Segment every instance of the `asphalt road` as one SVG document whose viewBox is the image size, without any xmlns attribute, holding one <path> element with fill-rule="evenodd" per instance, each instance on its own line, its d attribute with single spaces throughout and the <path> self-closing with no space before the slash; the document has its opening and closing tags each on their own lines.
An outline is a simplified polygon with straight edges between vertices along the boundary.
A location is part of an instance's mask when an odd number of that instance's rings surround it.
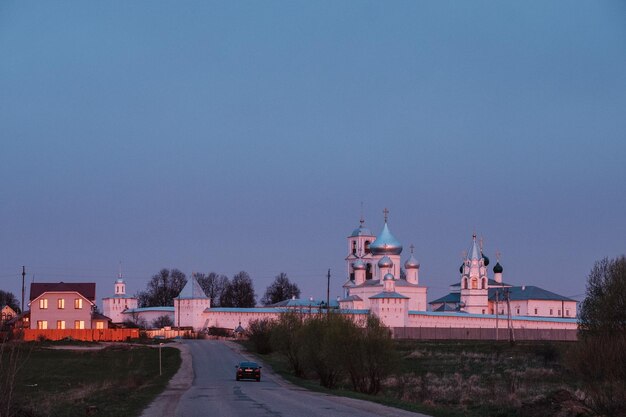
<svg viewBox="0 0 626 417">
<path fill-rule="evenodd" d="M 249 359 L 225 342 L 208 340 L 189 340 L 184 342 L 193 359 L 193 383 L 182 394 L 175 407 L 174 416 L 185 417 L 205 416 L 220 417 L 249 416 L 254 417 L 330 417 L 353 416 L 371 417 L 378 416 L 401 417 L 418 417 L 423 415 L 409 412 L 364 401 L 311 392 L 295 386 L 283 380 L 264 367 L 261 381 L 235 381 L 235 365 L 240 361 Z"/>
</svg>

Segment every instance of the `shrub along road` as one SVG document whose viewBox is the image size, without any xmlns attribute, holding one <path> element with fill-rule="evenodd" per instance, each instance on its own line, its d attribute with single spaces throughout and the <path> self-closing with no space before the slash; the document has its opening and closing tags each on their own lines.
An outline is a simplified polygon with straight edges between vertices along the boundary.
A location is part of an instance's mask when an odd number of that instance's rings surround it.
<svg viewBox="0 0 626 417">
<path fill-rule="evenodd" d="M 189 389 L 184 392 L 179 400 L 168 390 L 142 415 L 146 417 L 157 417 L 164 416 L 165 410 L 172 408 L 172 402 L 177 402 L 174 415 L 187 417 L 211 415 L 217 417 L 254 416 L 297 416 L 308 417 L 349 416 L 372 417 L 378 416 L 401 417 L 419 417 L 423 415 L 364 401 L 308 391 L 290 384 L 271 372 L 267 367 L 262 368 L 262 381 L 235 381 L 235 365 L 241 361 L 250 359 L 224 342 L 208 340 L 187 340 L 183 342 L 189 349 L 193 362 L 193 381 Z M 168 394 L 172 400 L 166 406 Z"/>
</svg>

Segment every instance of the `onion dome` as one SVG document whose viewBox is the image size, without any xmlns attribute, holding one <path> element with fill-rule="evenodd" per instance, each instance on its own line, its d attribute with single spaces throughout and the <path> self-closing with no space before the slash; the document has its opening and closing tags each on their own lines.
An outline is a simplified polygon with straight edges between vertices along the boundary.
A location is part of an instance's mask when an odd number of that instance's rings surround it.
<svg viewBox="0 0 626 417">
<path fill-rule="evenodd" d="M 503 267 L 497 262 L 493 269 L 493 272 L 496 273 L 502 273 L 503 271 Z"/>
<path fill-rule="evenodd" d="M 399 241 L 393 236 L 389 230 L 386 221 L 383 228 L 383 229 L 374 241 L 370 245 L 370 250 L 373 255 L 397 255 L 401 254 L 403 248 Z"/>
<path fill-rule="evenodd" d="M 353 231 L 350 237 L 367 236 L 373 236 L 370 230 L 362 225 L 361 225 Z"/>
<path fill-rule="evenodd" d="M 384 257 L 380 259 L 378 263 L 378 267 L 382 269 L 383 268 L 390 268 L 393 266 L 393 262 L 392 261 L 388 256 L 384 256 Z"/>
<path fill-rule="evenodd" d="M 419 269 L 420 265 L 413 255 L 411 255 L 409 259 L 406 261 L 404 265 L 405 269 Z"/>
<path fill-rule="evenodd" d="M 364 270 L 366 269 L 366 265 L 360 258 L 353 263 L 352 264 L 353 270 Z"/>
<path fill-rule="evenodd" d="M 393 274 L 389 273 L 388 273 L 384 276 L 383 281 L 395 280 L 394 279 L 394 278 Z"/>
<path fill-rule="evenodd" d="M 116 281 L 116 283 L 124 283 L 124 280 L 121 278 L 117 278 Z"/>
<path fill-rule="evenodd" d="M 485 255 L 481 253 L 484 265 L 484 266 L 488 266 L 490 262 L 489 258 Z"/>
<path fill-rule="evenodd" d="M 355 229 L 352 233 L 350 237 L 367 236 L 373 236 L 369 228 L 365 227 L 363 218 L 361 218 L 359 227 Z"/>
</svg>

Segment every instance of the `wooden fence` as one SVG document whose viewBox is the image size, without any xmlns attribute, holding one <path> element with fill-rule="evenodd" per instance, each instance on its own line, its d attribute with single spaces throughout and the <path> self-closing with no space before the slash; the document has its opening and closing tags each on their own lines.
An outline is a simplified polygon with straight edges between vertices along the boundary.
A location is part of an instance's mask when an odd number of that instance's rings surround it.
<svg viewBox="0 0 626 417">
<path fill-rule="evenodd" d="M 499 329 L 496 336 L 496 328 L 463 328 L 441 327 L 396 327 L 392 329 L 393 337 L 397 339 L 440 340 L 509 340 L 509 334 L 508 329 L 504 328 Z M 523 329 L 514 329 L 514 336 L 515 340 L 520 340 L 539 341 L 543 340 L 550 341 L 577 341 L 577 329 L 535 329 L 525 328 Z"/>
<path fill-rule="evenodd" d="M 168 339 L 179 337 L 184 338 L 196 338 L 196 333 L 191 329 L 187 329 L 181 328 L 180 330 L 174 329 L 167 330 L 163 329 L 151 330 L 145 330 L 144 332 L 148 338 L 153 338 L 158 337 Z"/>
<path fill-rule="evenodd" d="M 53 329 L 44 330 L 36 329 L 19 329 L 16 333 L 22 332 L 24 341 L 34 341 L 44 339 L 55 341 L 69 338 L 82 341 L 125 341 L 131 339 L 139 338 L 139 329 Z"/>
</svg>

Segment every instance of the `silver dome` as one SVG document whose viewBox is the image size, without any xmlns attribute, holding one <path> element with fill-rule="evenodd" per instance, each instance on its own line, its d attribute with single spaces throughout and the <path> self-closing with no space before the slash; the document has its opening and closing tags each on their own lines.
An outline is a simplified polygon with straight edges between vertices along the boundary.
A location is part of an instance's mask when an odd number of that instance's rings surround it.
<svg viewBox="0 0 626 417">
<path fill-rule="evenodd" d="M 406 261 L 404 265 L 405 269 L 419 269 L 420 265 L 413 255 L 411 255 L 409 259 Z"/>
<path fill-rule="evenodd" d="M 385 223 L 383 229 L 374 242 L 371 243 L 370 246 L 371 253 L 375 255 L 399 255 L 402 251 L 402 246 L 398 240 L 392 235 L 388 228 L 387 223 Z"/>
<path fill-rule="evenodd" d="M 391 268 L 393 265 L 393 261 L 387 256 L 385 256 L 379 260 L 378 265 L 379 268 Z"/>
<path fill-rule="evenodd" d="M 383 280 L 386 281 L 390 280 L 394 280 L 394 278 L 393 274 L 389 273 L 388 273 L 384 276 Z"/>
<path fill-rule="evenodd" d="M 365 270 L 366 268 L 366 264 L 360 259 L 359 259 L 352 263 L 353 270 Z"/>
</svg>

